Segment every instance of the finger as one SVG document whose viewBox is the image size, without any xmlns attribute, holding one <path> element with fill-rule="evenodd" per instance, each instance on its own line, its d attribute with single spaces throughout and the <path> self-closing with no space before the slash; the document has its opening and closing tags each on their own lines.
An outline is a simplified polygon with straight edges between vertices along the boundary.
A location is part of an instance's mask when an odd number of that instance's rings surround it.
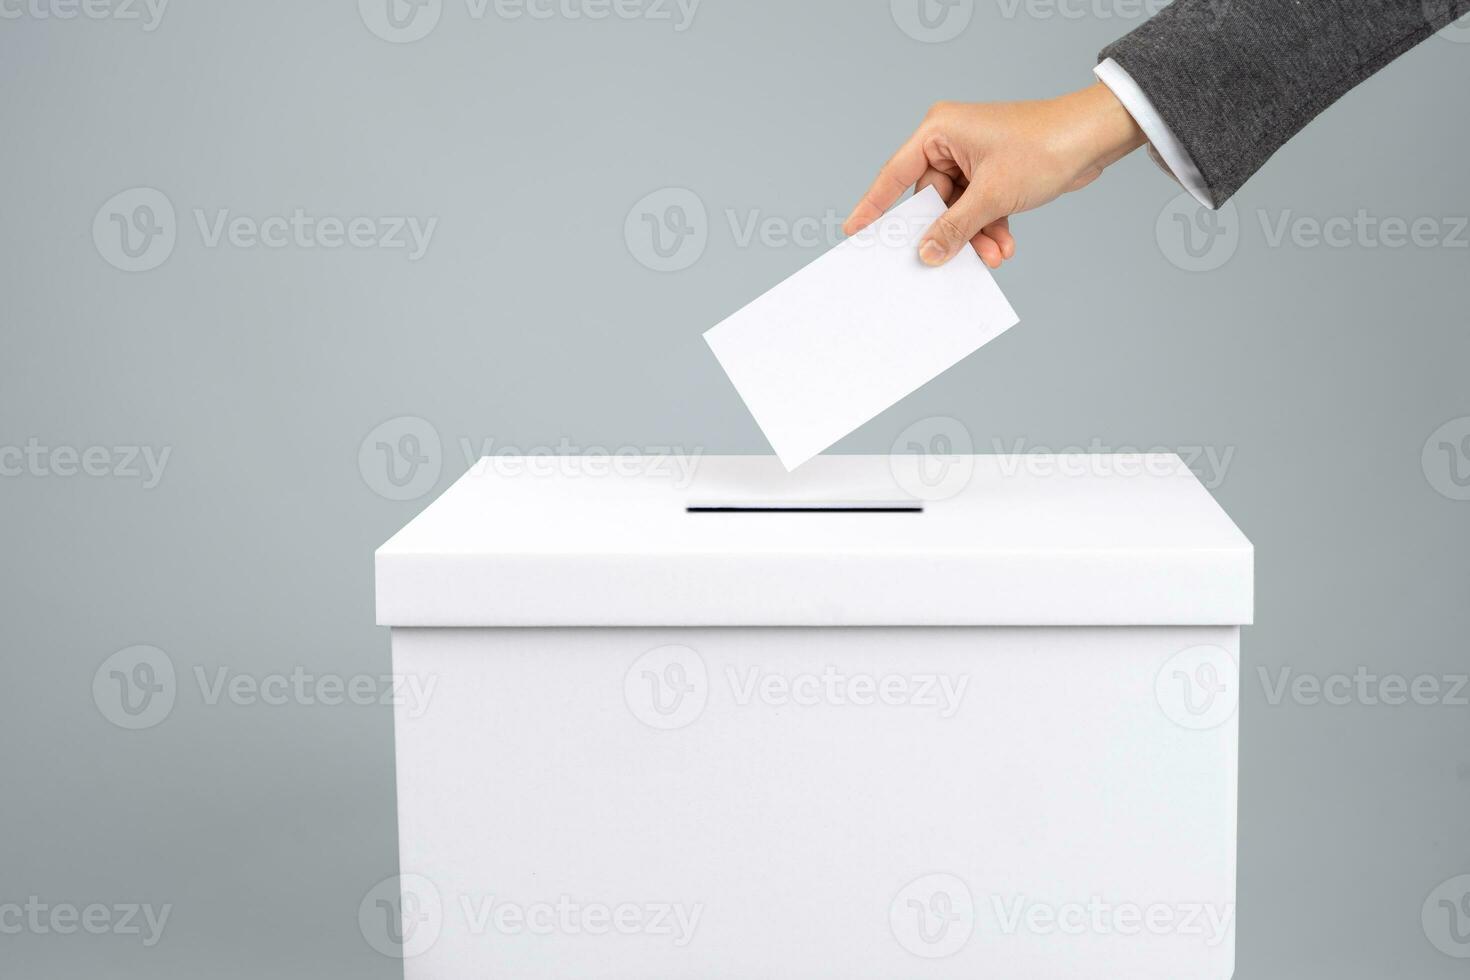
<svg viewBox="0 0 1470 980">
<path fill-rule="evenodd" d="M 879 217 L 902 196 L 903 192 L 920 179 L 928 168 L 922 142 L 916 132 L 883 167 L 874 182 L 844 224 L 843 229 L 847 235 L 856 234 Z"/>
<path fill-rule="evenodd" d="M 931 167 L 924 174 L 915 185 L 915 194 L 919 193 L 932 185 L 947 204 L 951 203 L 957 195 L 958 186 L 954 178 L 949 175 Z"/>
<path fill-rule="evenodd" d="M 986 266 L 993 270 L 998 269 L 1004 260 L 1002 248 L 994 239 L 982 233 L 977 235 L 971 240 L 971 244 Z"/>
<path fill-rule="evenodd" d="M 986 226 L 982 231 L 999 246 L 1003 259 L 1009 259 L 1014 256 L 1016 249 L 1016 242 L 1009 228 L 1009 218 L 1005 217 Z"/>
<path fill-rule="evenodd" d="M 926 265 L 937 266 L 944 264 L 967 242 L 974 238 L 984 227 L 1002 216 L 982 188 L 972 181 L 971 186 L 926 232 L 920 247 L 920 258 Z"/>
</svg>

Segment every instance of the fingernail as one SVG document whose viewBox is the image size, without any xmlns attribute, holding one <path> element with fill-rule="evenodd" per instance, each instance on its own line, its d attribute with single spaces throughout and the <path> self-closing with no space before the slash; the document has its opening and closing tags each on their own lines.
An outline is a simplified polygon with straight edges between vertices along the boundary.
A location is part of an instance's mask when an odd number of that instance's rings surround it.
<svg viewBox="0 0 1470 980">
<path fill-rule="evenodd" d="M 947 254 L 945 249 L 938 241 L 930 240 L 923 243 L 919 253 L 921 260 L 926 264 L 933 266 L 942 264 Z"/>
</svg>

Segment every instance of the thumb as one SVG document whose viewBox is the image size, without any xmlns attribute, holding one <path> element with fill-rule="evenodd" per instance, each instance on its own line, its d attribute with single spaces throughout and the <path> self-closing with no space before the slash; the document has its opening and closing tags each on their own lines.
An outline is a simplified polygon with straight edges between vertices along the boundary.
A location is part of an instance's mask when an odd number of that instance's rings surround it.
<svg viewBox="0 0 1470 980">
<path fill-rule="evenodd" d="M 977 184 L 972 184 L 964 193 L 926 232 L 921 242 L 919 253 L 921 260 L 928 266 L 940 266 L 948 261 L 986 226 L 1004 216 Z"/>
</svg>

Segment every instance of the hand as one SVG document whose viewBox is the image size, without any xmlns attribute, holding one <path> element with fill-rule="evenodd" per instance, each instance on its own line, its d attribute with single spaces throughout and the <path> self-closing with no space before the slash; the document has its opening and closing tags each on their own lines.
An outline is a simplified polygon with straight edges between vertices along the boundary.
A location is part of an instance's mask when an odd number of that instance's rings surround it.
<svg viewBox="0 0 1470 980">
<path fill-rule="evenodd" d="M 920 246 L 920 260 L 931 266 L 943 265 L 969 241 L 989 268 L 995 269 L 1015 254 L 1016 243 L 1009 229 L 1009 216 L 1041 206 L 1066 192 L 1088 185 L 1108 166 L 1146 142 L 1140 129 L 1126 110 L 1106 86 L 1098 83 L 1078 92 L 1047 100 L 992 104 L 938 103 L 917 130 L 886 165 L 844 225 L 845 234 L 856 234 L 883 214 L 911 185 L 918 191 L 933 185 L 950 207 L 925 234 Z"/>
</svg>

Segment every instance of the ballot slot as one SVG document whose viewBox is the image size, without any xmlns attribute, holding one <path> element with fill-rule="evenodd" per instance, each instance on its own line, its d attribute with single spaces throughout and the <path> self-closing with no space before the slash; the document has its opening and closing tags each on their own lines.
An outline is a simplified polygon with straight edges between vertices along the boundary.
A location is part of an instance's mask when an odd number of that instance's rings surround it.
<svg viewBox="0 0 1470 980">
<path fill-rule="evenodd" d="M 686 512 L 692 514 L 855 514 L 914 514 L 924 512 L 923 502 L 918 501 L 706 501 L 690 502 L 686 507 Z"/>
</svg>

